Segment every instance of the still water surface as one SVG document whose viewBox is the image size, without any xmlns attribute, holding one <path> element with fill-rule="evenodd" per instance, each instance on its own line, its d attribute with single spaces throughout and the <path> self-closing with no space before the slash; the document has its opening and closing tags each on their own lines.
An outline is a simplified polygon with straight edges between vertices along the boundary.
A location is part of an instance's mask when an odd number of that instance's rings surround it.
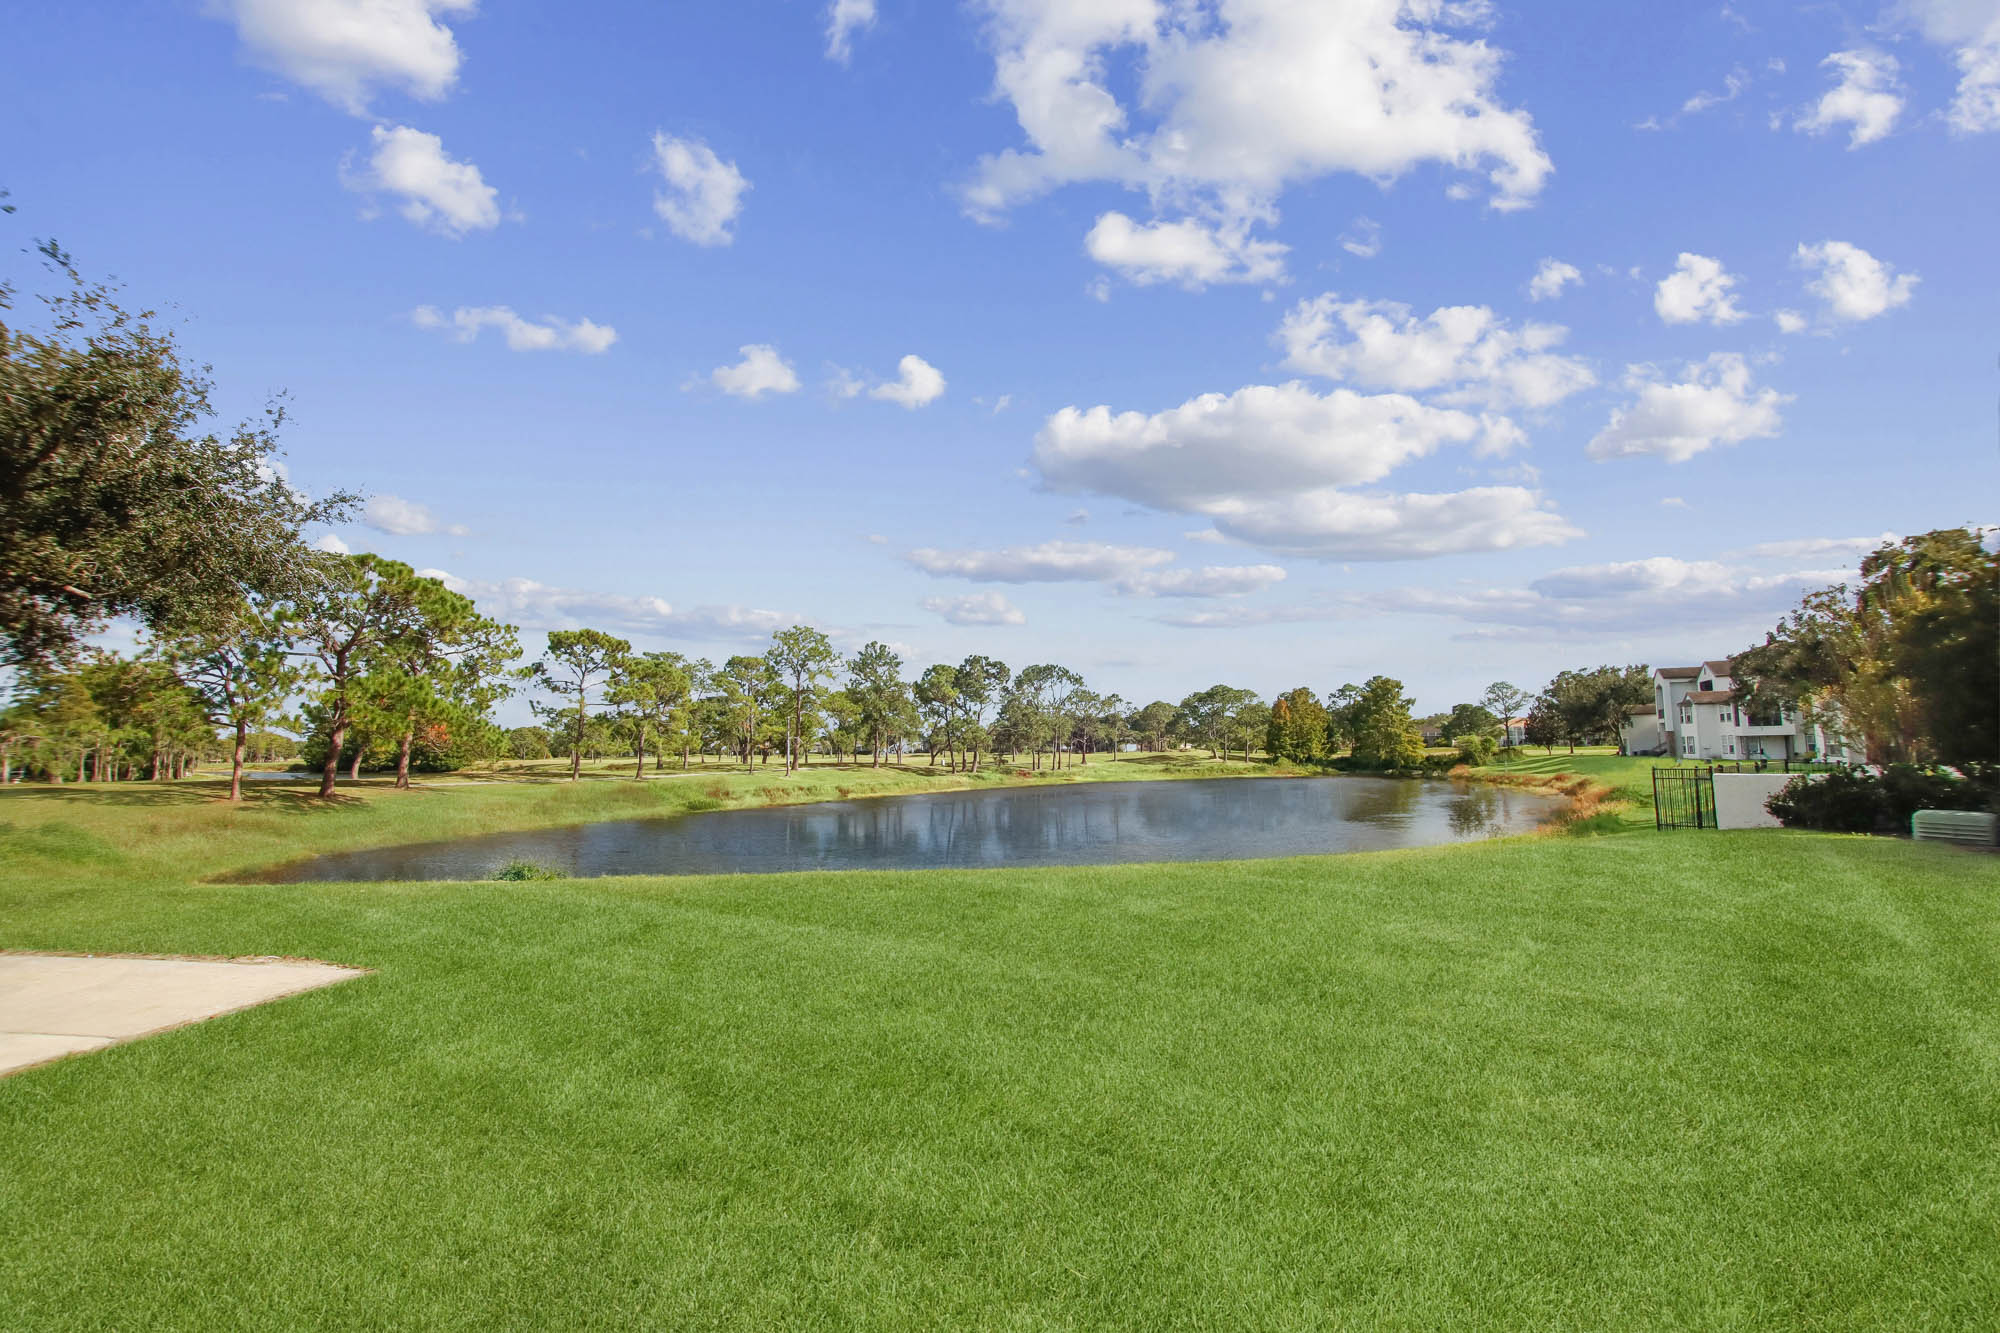
<svg viewBox="0 0 2000 1333">
<path fill-rule="evenodd" d="M 1168 780 L 965 791 L 600 823 L 337 854 L 284 866 L 258 877 L 269 882 L 487 879 L 512 860 L 526 860 L 579 877 L 819 870 L 961 868 L 1241 859 L 1418 847 L 1528 831 L 1557 813 L 1559 800 L 1513 789 L 1436 781 L 1341 777 L 1337 778 Z"/>
</svg>

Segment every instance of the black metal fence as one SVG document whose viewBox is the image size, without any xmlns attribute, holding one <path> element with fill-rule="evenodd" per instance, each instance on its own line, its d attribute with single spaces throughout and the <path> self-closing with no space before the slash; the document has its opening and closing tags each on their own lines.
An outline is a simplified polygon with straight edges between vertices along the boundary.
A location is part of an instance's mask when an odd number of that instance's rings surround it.
<svg viewBox="0 0 2000 1333">
<path fill-rule="evenodd" d="M 1692 765 L 1672 767 L 1655 767 L 1652 771 L 1653 793 L 1657 829 L 1711 829 L 1716 827 L 1713 775 L 1714 767 Z"/>
<path fill-rule="evenodd" d="M 1822 773 L 1842 770 L 1846 765 L 1815 760 L 1791 759 L 1767 759 L 1752 758 L 1739 761 L 1715 763 L 1711 771 L 1729 773 L 1758 773 L 1771 772 L 1794 773 Z"/>
</svg>

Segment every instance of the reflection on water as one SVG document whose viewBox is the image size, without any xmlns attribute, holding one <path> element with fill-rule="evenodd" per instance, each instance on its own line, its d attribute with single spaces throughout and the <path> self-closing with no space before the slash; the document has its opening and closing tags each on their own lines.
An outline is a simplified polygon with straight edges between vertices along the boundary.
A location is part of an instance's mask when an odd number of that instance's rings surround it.
<svg viewBox="0 0 2000 1333">
<path fill-rule="evenodd" d="M 1481 837 L 1499 815 L 1498 789 L 1471 785 L 1459 798 L 1447 804 L 1446 816 L 1456 837 L 1466 839 Z"/>
<path fill-rule="evenodd" d="M 1402 848 L 1483 838 L 1532 829 L 1559 808 L 1555 799 L 1512 789 L 1410 780 L 1346 777 L 1290 780 L 1219 779 L 1108 783 L 944 793 L 644 820 L 626 820 L 333 855 L 277 869 L 264 877 L 272 882 L 484 879 L 512 860 L 523 859 L 578 876 L 1098 864 L 1149 861 L 1238 859 Z"/>
</svg>

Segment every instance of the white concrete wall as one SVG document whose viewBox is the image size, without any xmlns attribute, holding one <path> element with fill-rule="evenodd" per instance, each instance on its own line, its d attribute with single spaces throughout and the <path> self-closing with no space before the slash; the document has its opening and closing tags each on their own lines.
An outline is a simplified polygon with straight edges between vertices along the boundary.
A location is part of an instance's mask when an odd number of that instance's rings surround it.
<svg viewBox="0 0 2000 1333">
<path fill-rule="evenodd" d="M 1622 732 L 1622 738 L 1627 754 L 1646 753 L 1658 748 L 1662 742 L 1657 716 L 1650 712 L 1643 715 L 1629 716 Z"/>
<path fill-rule="evenodd" d="M 1734 774 L 1717 772 L 1713 777 L 1717 828 L 1724 830 L 1780 827 L 1779 822 L 1765 810 L 1765 802 L 1799 775 L 1782 773 L 1752 773 Z"/>
</svg>

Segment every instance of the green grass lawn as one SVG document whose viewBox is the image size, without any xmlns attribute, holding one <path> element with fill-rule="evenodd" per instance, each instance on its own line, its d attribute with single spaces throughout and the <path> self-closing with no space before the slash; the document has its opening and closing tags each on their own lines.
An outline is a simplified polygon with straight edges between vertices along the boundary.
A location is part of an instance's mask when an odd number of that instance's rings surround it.
<svg viewBox="0 0 2000 1333">
<path fill-rule="evenodd" d="M 572 1327 L 1535 1329 L 1993 1327 L 2000 1283 L 2000 859 L 1893 841 L 1793 834 L 1637 833 L 1286 861 L 1051 870 L 363 886 L 211 884 L 203 876 L 305 850 L 632 813 L 676 783 L 371 792 L 331 811 L 283 791 L 231 811 L 172 788 L 0 791 L 0 945 L 11 948 L 316 957 L 378 969 L 363 980 L 0 1080 L 0 1326 L 25 1328 Z"/>
</svg>

